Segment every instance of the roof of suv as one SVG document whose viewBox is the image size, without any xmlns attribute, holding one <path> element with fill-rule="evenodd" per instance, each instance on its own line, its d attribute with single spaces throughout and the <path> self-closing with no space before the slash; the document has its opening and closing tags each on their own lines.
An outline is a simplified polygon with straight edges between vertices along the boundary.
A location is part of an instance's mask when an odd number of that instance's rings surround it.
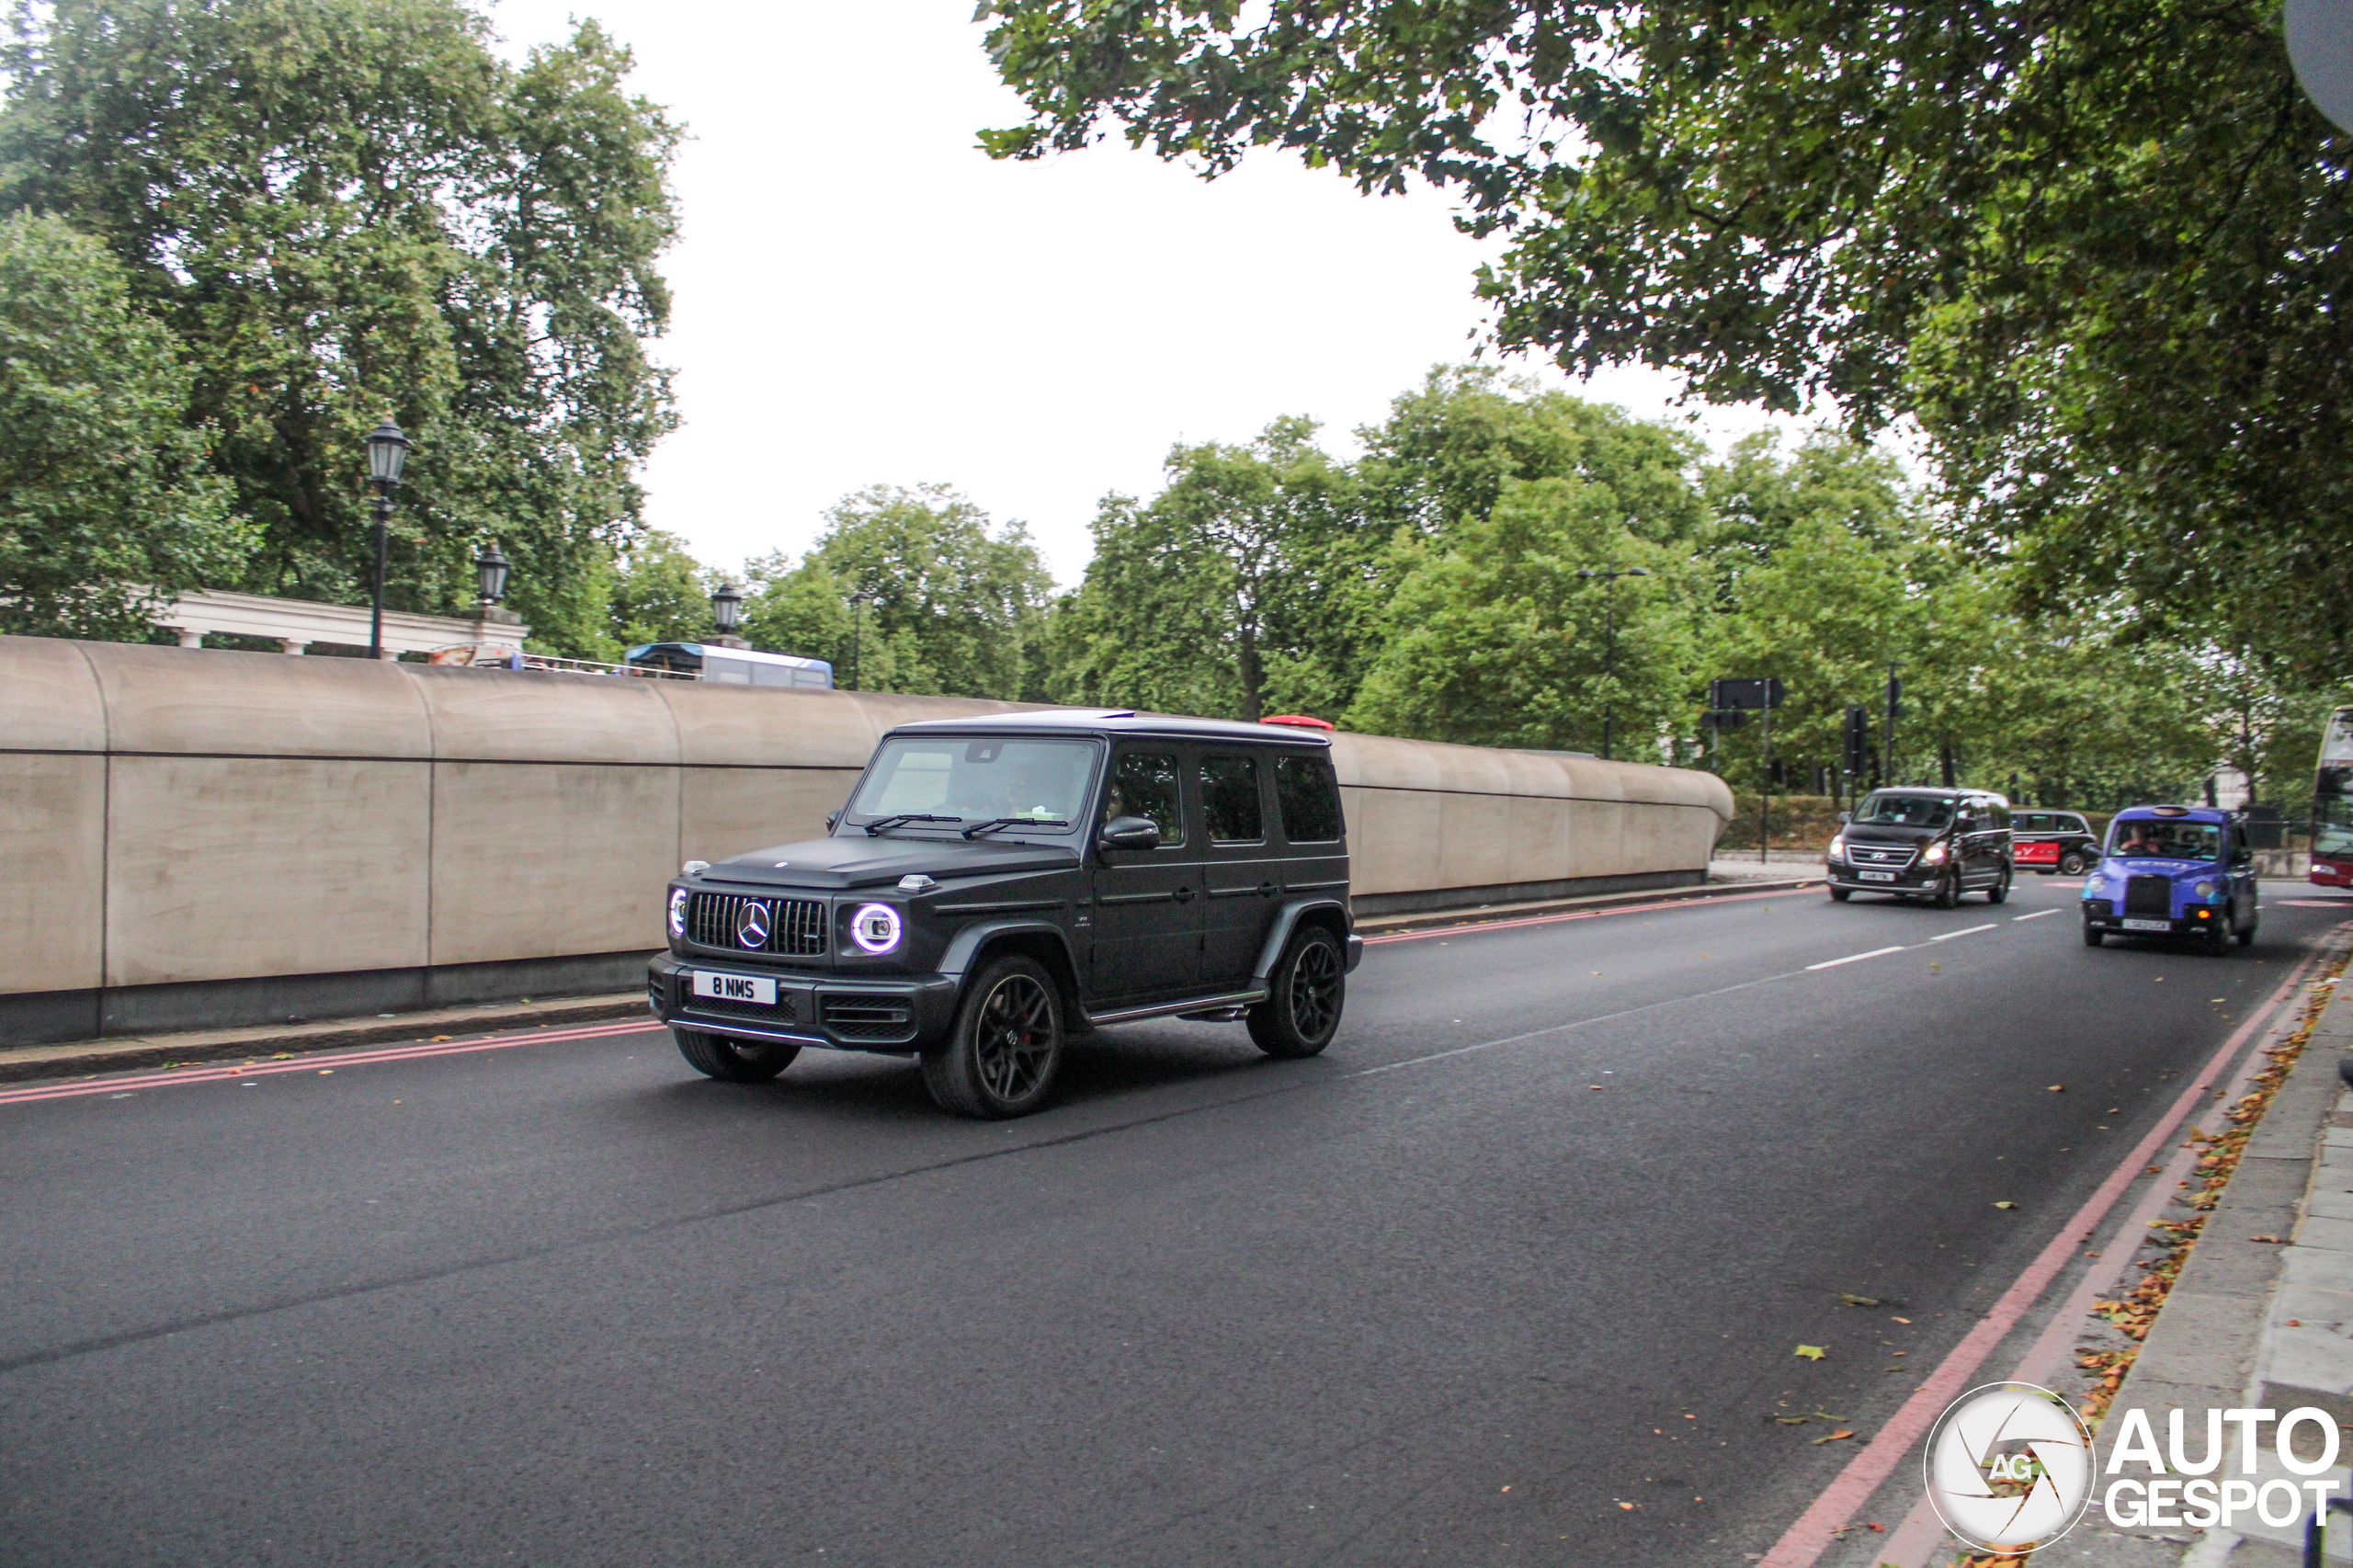
<svg viewBox="0 0 2353 1568">
<path fill-rule="evenodd" d="M 893 727 L 890 734 L 1027 732 L 1097 734 L 1135 734 L 1329 748 L 1330 739 L 1327 733 L 1307 728 L 1136 713 L 1131 710 L 1032 710 L 914 722 Z"/>
</svg>

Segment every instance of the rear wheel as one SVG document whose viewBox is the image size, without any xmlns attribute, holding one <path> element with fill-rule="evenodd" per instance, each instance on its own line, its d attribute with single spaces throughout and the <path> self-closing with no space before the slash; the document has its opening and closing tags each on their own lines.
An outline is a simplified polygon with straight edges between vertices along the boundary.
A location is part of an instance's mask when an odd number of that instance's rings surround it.
<svg viewBox="0 0 2353 1568">
<path fill-rule="evenodd" d="M 1251 1007 L 1245 1020 L 1254 1042 L 1268 1055 L 1296 1060 L 1319 1054 L 1335 1037 L 1344 1005 L 1346 964 L 1338 940 L 1321 926 L 1302 927 L 1287 947 L 1274 971 L 1268 999 Z"/>
<path fill-rule="evenodd" d="M 2063 874 L 2070 876 L 2081 875 L 2087 868 L 2087 862 L 2081 851 L 2070 850 L 2063 854 L 2057 868 Z"/>
<path fill-rule="evenodd" d="M 1833 885 L 1828 888 L 1829 896 L 1833 902 L 1846 902 L 1850 898 L 1852 890 L 1846 888 Z"/>
<path fill-rule="evenodd" d="M 713 1078 L 734 1083 L 756 1083 L 773 1080 L 795 1060 L 801 1048 L 793 1043 L 756 1041 L 675 1027 L 672 1032 L 684 1059 L 699 1073 Z"/>
<path fill-rule="evenodd" d="M 1005 1119 L 1030 1113 L 1047 1102 L 1058 1078 L 1064 1040 L 1061 997 L 1053 981 L 1041 965 L 1026 957 L 1007 956 L 987 964 L 969 985 L 948 1041 L 923 1052 L 922 1070 L 926 1085 L 936 1104 L 951 1113 L 979 1119 Z"/>
</svg>

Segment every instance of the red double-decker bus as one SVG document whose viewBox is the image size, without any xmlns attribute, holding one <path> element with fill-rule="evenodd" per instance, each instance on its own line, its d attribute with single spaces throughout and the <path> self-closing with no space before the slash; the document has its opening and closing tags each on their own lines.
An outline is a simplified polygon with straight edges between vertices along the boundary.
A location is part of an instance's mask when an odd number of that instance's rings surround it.
<svg viewBox="0 0 2353 1568">
<path fill-rule="evenodd" d="M 2353 706 L 2335 709 L 2325 730 L 2316 769 L 2309 880 L 2315 883 L 2337 887 L 2353 886 Z"/>
</svg>

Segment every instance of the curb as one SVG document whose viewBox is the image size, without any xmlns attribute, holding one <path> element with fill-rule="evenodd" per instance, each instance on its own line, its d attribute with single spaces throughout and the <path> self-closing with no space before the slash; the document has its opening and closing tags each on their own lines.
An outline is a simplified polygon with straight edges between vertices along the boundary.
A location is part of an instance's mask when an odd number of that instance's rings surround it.
<svg viewBox="0 0 2353 1568">
<path fill-rule="evenodd" d="M 267 1026 L 0 1050 L 0 1083 L 88 1075 L 125 1070 L 324 1051 L 393 1040 L 410 1040 L 439 1034 L 479 1033 L 626 1017 L 644 1012 L 644 996 L 632 992 L 529 1004 L 481 1006 L 403 1014 L 392 1018 L 344 1019 L 298 1026 Z"/>
<path fill-rule="evenodd" d="M 1520 903 L 1488 905 L 1359 919 L 1353 924 L 1357 934 L 1365 935 L 1478 925 L 1495 921 L 1514 920 L 1554 913 L 1651 903 L 1683 902 L 1749 893 L 1792 891 L 1821 884 L 1823 878 L 1816 875 L 1781 879 L 1759 879 Z"/>
</svg>

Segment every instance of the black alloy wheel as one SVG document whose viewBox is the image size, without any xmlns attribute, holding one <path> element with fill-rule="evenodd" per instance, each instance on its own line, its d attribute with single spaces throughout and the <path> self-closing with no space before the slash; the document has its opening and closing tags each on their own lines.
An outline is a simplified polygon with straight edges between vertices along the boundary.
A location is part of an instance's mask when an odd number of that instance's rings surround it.
<svg viewBox="0 0 2353 1568">
<path fill-rule="evenodd" d="M 2060 872 L 2072 877 L 2084 873 L 2087 869 L 2087 861 L 2080 850 L 2068 850 L 2059 858 L 2058 869 Z"/>
<path fill-rule="evenodd" d="M 1046 1103 L 1058 1078 L 1064 1041 L 1062 998 L 1053 981 L 1042 966 L 1027 957 L 1006 956 L 988 963 L 968 987 L 949 1040 L 922 1053 L 924 1083 L 936 1104 L 951 1113 L 977 1119 L 1006 1119 L 1029 1113 Z"/>
<path fill-rule="evenodd" d="M 1294 937 L 1276 967 L 1267 1000 L 1252 1006 L 1245 1017 L 1251 1038 L 1263 1052 L 1279 1058 L 1301 1059 L 1317 1056 L 1336 1035 L 1345 1001 L 1346 961 L 1338 939 L 1320 925 L 1302 927 Z"/>
<path fill-rule="evenodd" d="M 710 1077 L 733 1083 L 758 1083 L 771 1081 L 788 1068 L 800 1052 L 800 1046 L 792 1043 L 759 1041 L 674 1027 L 672 1031 L 683 1057 L 695 1070 Z"/>
</svg>

